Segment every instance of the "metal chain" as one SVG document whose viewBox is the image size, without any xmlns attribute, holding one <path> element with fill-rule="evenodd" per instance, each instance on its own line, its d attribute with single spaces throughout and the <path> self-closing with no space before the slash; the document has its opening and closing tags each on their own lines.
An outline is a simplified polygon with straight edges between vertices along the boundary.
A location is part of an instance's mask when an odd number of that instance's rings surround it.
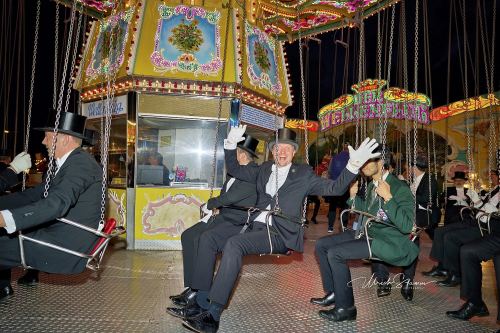
<svg viewBox="0 0 500 333">
<path fill-rule="evenodd" d="M 467 150 L 466 155 L 467 161 L 469 165 L 469 170 L 470 174 L 474 174 L 475 169 L 474 165 L 472 149 L 471 136 L 469 125 L 469 116 L 468 109 L 469 111 L 468 90 L 468 82 L 467 49 L 467 32 L 466 27 L 465 4 L 465 0 L 462 7 L 459 1 L 458 4 L 462 13 L 463 25 L 463 31 L 464 35 L 463 39 L 464 51 L 464 92 L 465 98 L 464 102 L 465 110 L 465 122 L 466 134 Z M 469 183 L 471 188 L 474 189 L 475 185 L 472 179 L 474 177 L 469 177 Z"/>
<path fill-rule="evenodd" d="M 420 1 L 416 0 L 415 21 L 415 48 L 414 57 L 415 55 L 414 62 L 414 89 L 416 95 L 418 92 L 418 44 L 419 22 L 419 2 Z M 413 126 L 413 166 L 417 165 L 416 164 L 417 154 L 417 142 L 418 144 L 417 135 L 417 117 L 414 117 Z M 416 201 L 416 186 L 415 177 L 411 171 L 412 177 L 411 188 Z M 416 109 L 416 99 L 415 101 L 415 111 Z"/>
<path fill-rule="evenodd" d="M 56 7 L 55 22 L 55 32 L 54 53 L 54 64 L 53 85 L 53 102 L 52 106 L 54 110 L 56 109 L 57 105 L 57 87 L 58 79 L 57 81 L 58 65 L 58 59 L 59 25 L 59 6 L 57 2 L 54 2 Z"/>
<path fill-rule="evenodd" d="M 102 145 L 101 158 L 102 170 L 103 174 L 101 188 L 101 211 L 99 225 L 101 230 L 104 226 L 105 222 L 106 203 L 107 193 L 108 160 L 109 158 L 109 142 L 111 129 L 112 115 L 114 113 L 113 108 L 116 107 L 115 98 L 115 93 L 116 91 L 115 86 L 117 74 L 119 70 L 119 66 L 113 66 L 110 64 L 108 72 L 106 74 L 107 83 L 106 96 L 106 102 L 104 106 L 104 115 L 105 119 L 104 130 L 104 136 Z M 113 34 L 113 28 L 111 25 L 110 38 L 110 51 L 109 58 L 117 60 L 118 48 L 118 44 L 114 45 Z M 112 13 L 115 8 L 114 6 L 111 9 Z M 119 23 L 115 26 L 119 29 Z"/>
<path fill-rule="evenodd" d="M 56 117 L 54 125 L 53 136 L 51 145 L 51 149 L 49 153 L 49 161 L 43 197 L 46 198 L 50 187 L 50 182 L 52 178 L 54 171 L 54 158 L 57 140 L 58 129 L 60 120 L 64 90 L 64 85 L 68 63 L 71 46 L 72 35 L 75 17 L 77 0 L 74 0 L 71 12 L 70 20 L 69 37 L 66 50 L 65 58 L 62 75 L 61 82 L 61 88 L 59 92 L 58 100 L 57 104 Z"/>
<path fill-rule="evenodd" d="M 306 160 L 306 164 L 309 164 L 308 147 L 308 140 L 307 117 L 306 103 L 305 90 L 304 78 L 303 57 L 303 53 L 301 43 L 302 37 L 301 30 L 300 26 L 298 31 L 299 41 L 299 54 L 300 64 L 301 86 L 301 94 L 302 108 L 304 124 L 304 147 Z M 304 199 L 302 215 L 303 219 L 305 219 L 307 211 L 307 197 Z M 300 22 L 300 13 L 298 16 Z"/>
<path fill-rule="evenodd" d="M 231 2 L 228 2 L 226 23 L 226 27 L 224 45 L 223 57 L 221 74 L 220 87 L 220 93 L 218 107 L 218 114 L 216 123 L 215 134 L 214 150 L 213 154 L 211 168 L 212 166 L 212 172 L 210 184 L 210 193 L 209 198 L 213 198 L 213 191 L 215 186 L 216 170 L 217 148 L 217 144 L 219 140 L 220 118 L 221 120 L 223 102 L 224 82 L 226 67 L 226 61 L 228 40 L 229 30 L 229 25 L 231 9 Z"/>
<path fill-rule="evenodd" d="M 70 69 L 72 71 L 75 67 L 76 56 L 78 52 L 78 46 L 80 34 L 80 30 L 83 14 L 80 14 L 75 35 L 75 43 L 74 41 L 75 48 L 74 46 L 72 57 Z M 67 112 L 69 105 L 72 88 L 74 82 L 74 78 L 72 74 L 72 72 L 69 73 L 72 75 L 69 75 L 67 93 L 65 103 L 65 109 Z"/>
<path fill-rule="evenodd" d="M 39 33 L 40 10 L 41 6 L 41 0 L 37 1 L 36 17 L 35 24 L 34 45 L 32 61 L 31 76 L 29 95 L 28 104 L 27 125 L 24 146 L 24 152 L 28 152 L 29 143 L 30 135 L 30 131 L 32 112 L 32 105 L 34 90 L 35 73 L 37 56 Z M 25 191 L 26 187 L 26 182 L 27 176 L 25 172 L 23 172 L 22 179 L 22 191 Z"/>
</svg>

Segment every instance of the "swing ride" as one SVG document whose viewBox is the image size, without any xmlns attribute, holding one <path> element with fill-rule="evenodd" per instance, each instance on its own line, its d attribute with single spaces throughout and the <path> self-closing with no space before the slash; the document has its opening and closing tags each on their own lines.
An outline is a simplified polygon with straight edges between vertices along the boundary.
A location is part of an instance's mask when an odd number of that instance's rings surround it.
<svg viewBox="0 0 500 333">
<path fill-rule="evenodd" d="M 58 21 L 61 4 L 70 7 L 68 39 L 62 43 L 56 29 L 55 57 L 65 59 L 55 63 L 53 105 L 57 113 L 67 112 L 72 88 L 79 91 L 80 113 L 88 118 L 87 127 L 99 133 L 97 144 L 89 149 L 101 162 L 103 173 L 100 230 L 86 230 L 102 238 L 90 253 L 72 253 L 88 260 L 88 268 L 97 270 L 109 241 L 126 230 L 127 249 L 181 250 L 180 234 L 198 221 L 200 205 L 219 192 L 225 177 L 223 141 L 231 125 L 247 124 L 247 132 L 262 141 L 257 150 L 258 164 L 271 158 L 267 145 L 277 140 L 279 128 L 286 127 L 302 134 L 296 159 L 318 168 L 325 155 L 332 155 L 346 143 L 356 146 L 367 136 L 376 138 L 383 145 L 382 158 L 386 157 L 386 146 L 396 157 L 395 171 L 399 174 L 416 162 L 417 156 L 424 155 L 430 166 L 424 182 L 435 180 L 444 191 L 456 171 L 468 172 L 470 188 L 491 188 L 490 169 L 497 169 L 500 96 L 494 85 L 494 34 L 481 36 L 476 43 L 478 54 L 474 60 L 470 54 L 471 40 L 459 39 L 459 53 L 471 61 L 462 63 L 464 99 L 437 107 L 433 104 L 431 69 L 428 40 L 430 36 L 425 1 L 416 0 L 416 26 L 407 26 L 405 1 L 389 0 L 289 1 L 262 0 L 198 1 L 134 0 L 119 1 L 88 0 L 55 0 Z M 309 53 L 304 61 L 305 44 L 332 30 L 341 31 L 342 37 L 335 41 L 335 57 L 332 64 L 345 74 L 341 95 L 333 92 L 329 103 L 320 105 L 320 88 L 317 96 L 306 94 L 309 78 Z M 163 267 L 155 266 L 156 272 L 149 271 L 121 257 L 120 268 L 110 265 L 113 274 L 160 274 L 162 279 L 181 280 Z M 287 279 L 316 280 L 314 258 L 305 252 L 300 261 L 305 269 L 292 265 L 290 271 L 282 270 Z M 260 259 L 248 259 L 259 268 L 248 268 L 246 279 L 269 274 L 257 260 L 275 264 L 286 255 L 293 261 L 299 256 L 293 252 L 274 253 L 272 249 Z M 27 127 L 24 150 L 28 150 L 33 91 L 37 84 L 37 46 L 35 42 L 27 114 Z M 260 331 L 306 331 L 305 326 L 298 328 L 293 323 L 277 324 L 263 316 Z M 294 96 L 286 52 L 298 48 L 300 82 L 293 82 Z M 385 222 L 352 206 L 341 214 L 366 216 L 362 231 L 368 236 L 370 224 Z M 366 23 L 368 19 L 377 22 L 375 57 L 369 57 Z M 485 331 L 481 324 L 450 322 L 446 326 L 452 330 Z M 126 330 L 152 330 L 143 317 L 130 319 Z M 471 70 L 476 81 L 486 77 L 488 92 L 480 96 L 478 87 L 468 87 Z M 281 214 L 277 194 L 276 203 L 265 218 L 269 239 L 271 235 L 271 216 Z M 287 119 L 287 108 L 294 103 L 300 104 L 301 119 Z M 132 255 L 145 262 L 160 261 L 165 258 L 133 251 Z M 152 315 L 150 321 L 169 332 L 178 332 L 167 322 Z M 45 196 L 49 192 L 55 161 L 50 157 Z M 482 213 L 488 223 L 479 224 L 481 232 L 489 233 L 492 214 Z M 150 299 L 154 299 L 161 285 L 152 277 Z M 428 194 L 427 208 L 439 208 L 438 198 Z M 303 203 L 301 219 L 292 221 L 305 227 L 307 204 Z M 337 48 L 355 56 L 337 61 Z M 427 227 L 413 227 L 412 242 Z M 307 284 L 301 298 L 318 291 Z M 228 320 L 227 332 L 243 330 Z M 456 30 L 466 30 L 465 15 L 462 23 L 458 17 Z M 318 110 L 311 110 L 309 100 L 318 97 Z M 364 287 L 358 294 L 369 301 L 372 296 Z M 393 311 L 400 311 L 402 304 L 385 304 Z M 83 13 L 95 19 L 86 28 Z M 391 324 L 380 324 L 384 331 L 395 331 Z M 312 228 L 307 237 L 314 241 L 318 232 Z M 431 291 L 440 297 L 449 299 L 450 293 Z M 379 328 L 370 322 L 365 323 L 368 332 Z M 323 330 L 332 330 L 323 322 L 314 322 Z M 318 73 L 323 73 L 321 55 L 319 50 Z M 439 324 L 432 320 L 421 327 L 429 328 Z M 40 242 L 21 235 L 21 242 Z M 169 265 L 178 259 L 168 251 Z M 345 331 L 355 331 L 357 326 L 346 324 Z M 78 221 L 60 220 L 79 228 Z M 316 111 L 318 122 L 307 119 Z M 352 275 L 370 275 L 365 269 Z M 477 37 L 484 27 L 477 22 Z M 307 250 L 312 253 L 314 245 L 306 244 Z M 371 260 L 375 260 L 367 237 Z M 426 299 L 424 309 L 434 304 Z M 148 307 L 137 297 L 138 306 Z M 375 317 L 386 315 L 375 309 Z M 288 294 L 282 300 L 295 301 Z M 250 287 L 241 279 L 241 288 Z M 283 281 L 282 276 L 270 283 Z"/>
</svg>

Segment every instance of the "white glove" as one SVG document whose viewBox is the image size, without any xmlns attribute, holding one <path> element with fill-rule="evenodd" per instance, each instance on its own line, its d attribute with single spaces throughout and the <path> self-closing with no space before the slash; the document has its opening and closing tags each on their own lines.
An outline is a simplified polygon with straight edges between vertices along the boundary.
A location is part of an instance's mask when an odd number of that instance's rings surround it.
<svg viewBox="0 0 500 333">
<path fill-rule="evenodd" d="M 349 153 L 349 160 L 347 166 L 348 170 L 356 174 L 360 168 L 369 160 L 377 157 L 381 155 L 380 153 L 372 153 L 374 149 L 378 148 L 378 144 L 375 139 L 371 139 L 367 137 L 360 145 L 357 150 L 354 150 L 352 146 L 348 145 Z"/>
<path fill-rule="evenodd" d="M 235 145 L 240 142 L 244 140 L 243 134 L 245 133 L 246 129 L 246 125 L 238 125 L 240 126 L 231 127 L 231 129 L 227 137 L 226 141 L 228 144 Z"/>
<path fill-rule="evenodd" d="M 31 162 L 31 158 L 29 154 L 25 152 L 20 152 L 22 153 L 18 154 L 10 164 L 11 169 L 16 173 L 18 174 L 23 171 L 28 169 L 31 168 L 32 163 Z"/>
<path fill-rule="evenodd" d="M 451 195 L 447 198 L 450 200 L 452 200 L 457 201 L 461 199 L 456 195 Z"/>
<path fill-rule="evenodd" d="M 459 199 L 458 199 L 454 205 L 455 206 L 468 206 L 468 204 L 465 200 Z"/>
<path fill-rule="evenodd" d="M 401 174 L 397 176 L 398 179 L 404 181 L 406 181 L 405 177 Z"/>
<path fill-rule="evenodd" d="M 209 214 L 213 211 L 207 209 L 207 203 L 204 203 L 201 207 L 202 210 L 204 214 Z"/>
<path fill-rule="evenodd" d="M 482 204 L 482 201 L 478 193 L 471 189 L 469 189 L 467 193 L 467 196 L 471 199 L 474 204 L 474 205 L 481 204 Z"/>
</svg>

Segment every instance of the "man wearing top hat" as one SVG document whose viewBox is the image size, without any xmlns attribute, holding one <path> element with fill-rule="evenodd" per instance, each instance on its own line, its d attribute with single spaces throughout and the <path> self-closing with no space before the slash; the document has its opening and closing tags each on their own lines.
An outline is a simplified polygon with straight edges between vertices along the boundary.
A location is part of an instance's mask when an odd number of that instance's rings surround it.
<svg viewBox="0 0 500 333">
<path fill-rule="evenodd" d="M 233 209 L 227 206 L 250 207 L 255 205 L 257 198 L 256 188 L 255 184 L 236 179 L 229 174 L 219 196 L 208 200 L 208 202 L 201 207 L 208 215 L 198 223 L 184 231 L 181 236 L 181 240 L 183 252 L 184 284 L 186 288 L 180 295 L 169 296 L 173 303 L 178 306 L 185 307 L 194 303 L 198 288 L 197 282 L 199 275 L 213 276 L 214 266 L 217 254 L 221 251 L 227 239 L 239 233 L 247 217 L 247 212 L 243 210 Z M 245 140 L 237 144 L 236 155 L 239 165 L 257 166 L 254 161 L 257 156 L 255 151 L 260 141 L 246 134 Z M 184 317 L 186 313 L 190 311 L 190 307 L 185 308 L 168 308 L 167 312 L 178 317 Z M 212 211 L 218 212 L 212 215 Z"/>
<path fill-rule="evenodd" d="M 298 148 L 295 131 L 284 128 L 279 130 L 277 140 L 271 142 L 269 147 L 274 156 L 274 161 L 268 161 L 259 166 L 239 165 L 236 158 L 236 147 L 238 142 L 242 141 L 246 126 L 239 126 L 231 129 L 224 143 L 227 171 L 238 179 L 256 184 L 258 196 L 256 206 L 260 211 L 252 216 L 250 226 L 243 232 L 228 239 L 221 253 L 223 253 L 218 271 L 212 283 L 212 276 L 204 276 L 204 286 L 200 286 L 194 307 L 200 308 L 200 315 L 185 318 L 183 324 L 198 332 L 217 332 L 221 314 L 227 303 L 241 269 L 243 256 L 253 254 L 276 253 L 286 253 L 289 249 L 302 252 L 304 244 L 304 230 L 301 223 L 303 204 L 307 195 L 339 195 L 343 193 L 354 178 L 365 161 L 379 155 L 371 153 L 378 144 L 373 140 L 366 139 L 356 151 L 350 147 L 350 158 L 347 166 L 336 181 L 322 178 L 316 175 L 308 165 L 291 163 Z M 266 223 L 266 216 L 269 211 L 276 209 L 278 205 L 282 215 L 272 217 L 269 234 Z"/>
<path fill-rule="evenodd" d="M 469 206 L 470 200 L 467 195 L 468 189 L 464 187 L 465 183 L 468 179 L 463 171 L 456 171 L 452 178 L 454 186 L 450 187 L 447 187 L 446 192 L 445 203 L 445 207 L 444 224 L 446 225 L 458 222 L 460 222 L 460 212 L 463 207 Z"/>
<path fill-rule="evenodd" d="M 55 113 L 51 112 L 47 126 L 37 129 L 46 132 L 42 142 L 54 158 L 55 166 L 48 194 L 44 198 L 45 182 L 33 188 L 3 197 L 0 203 L 0 227 L 5 229 L 8 234 L 0 236 L 0 299 L 4 299 L 14 293 L 10 283 L 11 268 L 21 265 L 19 241 L 14 232 L 19 231 L 35 239 L 55 244 L 79 252 L 88 253 L 98 239 L 95 235 L 56 220 L 60 216 L 95 229 L 99 226 L 100 217 L 102 170 L 93 157 L 81 149 L 86 117 L 66 112 L 61 112 L 55 149 L 53 151 Z M 26 264 L 36 269 L 50 273 L 73 274 L 83 272 L 87 260 L 31 242 L 25 241 L 24 248 Z"/>
</svg>

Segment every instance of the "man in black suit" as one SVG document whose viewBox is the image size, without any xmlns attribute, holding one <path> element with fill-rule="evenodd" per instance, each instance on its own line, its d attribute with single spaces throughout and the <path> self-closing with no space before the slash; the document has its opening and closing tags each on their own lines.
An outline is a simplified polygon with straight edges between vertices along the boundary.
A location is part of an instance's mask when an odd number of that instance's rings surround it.
<svg viewBox="0 0 500 333">
<path fill-rule="evenodd" d="M 296 133 L 289 129 L 284 128 L 279 130 L 277 139 L 270 144 L 270 148 L 276 160 L 265 162 L 260 166 L 241 166 L 237 163 L 235 151 L 237 142 L 242 141 L 246 126 L 232 128 L 225 142 L 225 159 L 228 172 L 239 179 L 256 184 L 258 196 L 256 207 L 261 211 L 252 217 L 252 223 L 246 232 L 229 238 L 224 246 L 222 259 L 217 273 L 209 290 L 200 289 L 196 304 L 204 311 L 196 316 L 186 318 L 183 324 L 198 332 L 214 332 L 218 330 L 220 317 L 233 289 L 241 268 L 243 256 L 251 254 L 276 253 L 285 253 L 289 249 L 302 252 L 304 231 L 302 223 L 302 211 L 305 198 L 309 195 L 341 195 L 358 173 L 359 168 L 369 159 L 377 155 L 371 154 L 377 145 L 375 140 L 366 139 L 356 151 L 352 150 L 348 165 L 336 181 L 324 179 L 314 174 L 310 166 L 291 163 L 297 149 Z M 268 231 L 266 221 L 266 214 L 279 206 L 281 214 L 273 217 Z M 211 276 L 201 276 L 206 285 L 210 285 Z M 208 299 L 200 296 L 207 295 Z"/>
<path fill-rule="evenodd" d="M 463 186 L 468 179 L 463 171 L 456 171 L 452 179 L 455 186 L 447 187 L 446 192 L 447 197 L 444 200 L 445 206 L 444 225 L 452 224 L 461 221 L 460 216 L 460 212 L 463 207 L 469 206 L 470 200 L 467 195 L 468 189 Z"/>
<path fill-rule="evenodd" d="M 56 220 L 60 216 L 95 229 L 98 228 L 100 219 L 102 170 L 93 157 L 79 148 L 82 141 L 86 118 L 76 114 L 65 112 L 61 113 L 55 149 L 52 149 L 54 137 L 53 126 L 56 114 L 52 112 L 48 121 L 52 126 L 39 129 L 46 132 L 43 143 L 54 158 L 57 167 L 53 176 L 47 196 L 44 196 L 45 182 L 33 188 L 3 197 L 0 203 L 0 227 L 5 229 L 10 234 L 21 229 L 26 235 L 35 239 L 55 244 L 79 252 L 88 253 L 98 239 L 95 235 Z M 83 272 L 87 260 L 31 242 L 25 241 L 24 246 L 25 257 L 27 265 L 39 270 L 52 273 L 73 274 Z M 3 235 L 0 239 L 0 300 L 14 293 L 10 284 L 11 267 L 21 266 L 19 242 L 18 237 Z"/>
<path fill-rule="evenodd" d="M 475 216 L 466 214 L 462 222 L 449 225 L 436 229 L 435 239 L 434 239 L 430 254 L 432 258 L 438 261 L 438 265 L 434 267 L 423 275 L 436 277 L 445 276 L 445 280 L 436 282 L 438 286 L 453 287 L 461 283 L 460 254 L 460 247 L 465 244 L 472 242 L 481 238 L 481 236 Z M 469 190 L 468 195 L 475 208 L 488 212 L 493 212 L 498 210 L 499 201 L 498 170 L 490 170 L 490 176 L 493 187 L 491 191 L 482 193 L 482 195 L 478 195 L 474 190 Z"/>
<path fill-rule="evenodd" d="M 16 156 L 13 161 L 0 172 L 0 193 L 19 183 L 18 176 L 21 172 L 31 168 L 31 158 L 29 154 L 25 152 L 22 152 Z"/>
<path fill-rule="evenodd" d="M 184 231 L 181 236 L 181 240 L 183 252 L 184 282 L 185 289 L 181 294 L 169 297 L 173 303 L 180 306 L 192 305 L 196 297 L 197 289 L 192 289 L 194 276 L 201 274 L 205 274 L 213 276 L 214 264 L 217 255 L 223 247 L 228 238 L 240 232 L 247 216 L 247 211 L 235 209 L 224 206 L 253 207 L 257 200 L 257 194 L 255 184 L 247 182 L 228 176 L 219 196 L 208 200 L 204 208 L 210 210 L 218 210 L 218 214 L 212 216 L 208 222 L 201 221 Z M 258 157 L 255 152 L 259 141 L 247 134 L 245 141 L 238 143 L 236 154 L 239 165 L 257 166 L 253 160 Z M 168 308 L 167 312 L 175 316 L 184 316 L 186 311 L 180 308 Z M 198 250 L 200 238 L 203 239 L 200 253 Z M 205 244 L 212 241 L 212 244 Z M 198 252 L 200 257 L 198 261 Z"/>
<path fill-rule="evenodd" d="M 446 314 L 450 317 L 464 320 L 468 320 L 475 316 L 486 316 L 490 314 L 482 298 L 481 288 L 482 282 L 482 275 L 481 262 L 495 258 L 495 267 L 497 279 L 497 290 L 499 284 L 500 274 L 498 265 L 500 257 L 500 221 L 496 218 L 492 218 L 491 223 L 491 233 L 475 241 L 463 245 L 460 249 L 460 261 L 462 280 L 460 296 L 467 300 L 460 309 L 455 311 L 447 311 Z"/>
</svg>

